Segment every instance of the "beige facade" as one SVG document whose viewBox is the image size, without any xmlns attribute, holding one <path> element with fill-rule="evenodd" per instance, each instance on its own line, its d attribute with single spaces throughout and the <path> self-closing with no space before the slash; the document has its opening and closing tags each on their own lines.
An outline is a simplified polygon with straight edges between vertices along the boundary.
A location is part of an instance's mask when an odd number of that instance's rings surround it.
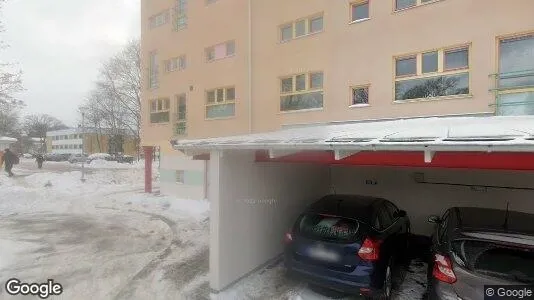
<svg viewBox="0 0 534 300">
<path fill-rule="evenodd" d="M 201 0 L 164 0 L 156 1 L 142 0 L 143 122 L 141 144 L 159 146 L 163 154 L 179 155 L 169 147 L 171 137 L 196 138 L 231 135 L 275 130 L 284 125 L 340 121 L 425 116 L 479 114 L 534 114 L 534 1 L 466 0 L 379 0 L 363 1 L 301 0 Z M 495 73 L 502 73 L 497 85 Z M 507 79 L 503 74 L 513 74 Z"/>
</svg>

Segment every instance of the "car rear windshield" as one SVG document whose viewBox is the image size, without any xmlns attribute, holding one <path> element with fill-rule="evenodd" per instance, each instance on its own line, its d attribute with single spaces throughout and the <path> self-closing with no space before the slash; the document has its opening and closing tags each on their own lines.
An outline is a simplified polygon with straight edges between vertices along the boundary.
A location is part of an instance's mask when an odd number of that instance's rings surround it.
<svg viewBox="0 0 534 300">
<path fill-rule="evenodd" d="M 455 256 L 464 266 L 473 271 L 487 275 L 509 280 L 527 283 L 534 283 L 534 249 L 527 246 L 523 247 L 506 245 L 492 242 L 471 240 L 460 240 L 452 243 L 453 252 Z"/>
<path fill-rule="evenodd" d="M 357 220 L 334 216 L 315 214 L 306 214 L 302 216 L 298 225 L 298 229 L 301 236 L 312 239 L 346 243 L 350 243 L 357 240 L 357 234 L 359 227 L 359 223 Z"/>
</svg>

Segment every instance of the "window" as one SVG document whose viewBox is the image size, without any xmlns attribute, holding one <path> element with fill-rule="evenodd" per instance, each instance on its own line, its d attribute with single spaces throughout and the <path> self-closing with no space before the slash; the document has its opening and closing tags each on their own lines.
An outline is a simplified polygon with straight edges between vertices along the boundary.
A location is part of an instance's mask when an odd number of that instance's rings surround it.
<svg viewBox="0 0 534 300">
<path fill-rule="evenodd" d="M 175 130 L 175 134 L 180 135 L 186 135 L 187 131 L 186 120 L 187 115 L 186 96 L 185 94 L 181 94 L 176 96 L 176 116 L 175 121 L 176 119 Z"/>
<path fill-rule="evenodd" d="M 411 8 L 425 4 L 441 1 L 442 0 L 395 0 L 395 10 L 401 10 Z"/>
<path fill-rule="evenodd" d="M 417 4 L 417 0 L 395 0 L 395 6 L 396 10 L 399 10 L 416 6 Z"/>
<path fill-rule="evenodd" d="M 149 78 L 148 82 L 150 90 L 158 87 L 159 77 L 159 73 L 157 59 L 157 53 L 152 51 L 149 55 L 150 59 L 149 60 L 149 71 L 148 69 L 149 74 Z"/>
<path fill-rule="evenodd" d="M 460 95 L 466 95 L 470 93 L 469 80 L 469 46 L 461 46 L 463 47 L 448 48 L 401 57 L 396 58 L 395 67 L 395 100 L 399 101 Z"/>
<path fill-rule="evenodd" d="M 298 230 L 299 234 L 307 238 L 329 241 L 349 243 L 355 241 L 358 237 L 359 223 L 357 220 L 339 217 L 330 216 L 315 214 L 304 214 L 298 222 Z"/>
<path fill-rule="evenodd" d="M 206 119 L 222 118 L 231 117 L 235 115 L 235 105 L 236 95 L 234 87 L 218 88 L 206 91 Z"/>
<path fill-rule="evenodd" d="M 498 280 L 517 281 L 525 283 L 532 283 L 534 276 L 534 252 L 525 245 L 522 248 L 520 244 L 516 246 L 497 242 L 477 240 L 460 239 L 453 242 L 451 247 L 455 257 L 461 264 L 470 270 L 479 274 L 492 277 Z"/>
<path fill-rule="evenodd" d="M 309 29 L 310 33 L 314 33 L 319 32 L 323 30 L 323 17 L 321 16 L 319 17 L 313 18 L 309 20 L 310 24 L 309 25 Z"/>
<path fill-rule="evenodd" d="M 396 76 L 405 76 L 416 75 L 417 71 L 416 69 L 417 59 L 416 57 L 410 57 L 406 58 L 396 59 Z"/>
<path fill-rule="evenodd" d="M 362 1 L 351 4 L 351 20 L 352 22 L 356 22 L 369 19 L 369 1 Z"/>
<path fill-rule="evenodd" d="M 169 21 L 169 11 L 167 10 L 151 17 L 150 17 L 149 21 L 149 25 L 150 29 L 152 29 L 161 26 L 165 24 Z"/>
<path fill-rule="evenodd" d="M 445 51 L 444 56 L 445 54 L 444 65 L 444 70 L 447 70 L 464 69 L 468 67 L 468 50 L 464 48 L 465 49 L 460 49 Z"/>
<path fill-rule="evenodd" d="M 351 105 L 365 105 L 369 104 L 369 86 L 364 86 L 360 87 L 353 87 L 352 90 L 352 100 Z"/>
<path fill-rule="evenodd" d="M 438 231 L 438 238 L 440 243 L 445 240 L 444 239 L 447 231 L 448 222 L 450 217 L 450 212 L 448 209 L 444 214 L 441 219 L 441 223 L 439 224 Z"/>
<path fill-rule="evenodd" d="M 438 53 L 439 52 L 435 51 L 433 52 L 423 53 L 422 62 L 422 73 L 433 73 L 438 71 Z"/>
<path fill-rule="evenodd" d="M 172 58 L 170 59 L 165 61 L 165 71 L 168 72 L 172 72 L 178 70 L 184 70 L 186 67 L 186 59 L 185 55 L 181 55 L 183 56 Z"/>
<path fill-rule="evenodd" d="M 235 41 L 231 40 L 233 41 L 229 41 L 210 47 L 206 48 L 205 52 L 206 58 L 208 62 L 216 60 L 221 59 L 235 55 Z"/>
<path fill-rule="evenodd" d="M 176 180 L 176 182 L 180 184 L 184 184 L 185 182 L 185 171 L 183 170 L 176 170 L 175 174 Z"/>
<path fill-rule="evenodd" d="M 306 34 L 306 20 L 300 20 L 295 23 L 295 37 L 300 37 Z"/>
<path fill-rule="evenodd" d="M 499 71 L 496 84 L 497 92 L 497 106 L 496 113 L 499 115 L 534 115 L 534 33 L 517 37 L 502 39 L 499 42 Z"/>
<path fill-rule="evenodd" d="M 290 25 L 286 25 L 281 27 L 281 41 L 283 42 L 288 41 L 292 39 L 293 31 L 293 26 L 291 23 Z"/>
<path fill-rule="evenodd" d="M 385 201 L 384 204 L 391 217 L 392 220 L 394 221 L 398 219 L 398 213 L 399 211 L 397 207 L 392 203 L 388 201 Z"/>
<path fill-rule="evenodd" d="M 169 100 L 168 98 L 161 98 L 159 99 L 155 99 L 150 101 L 150 122 L 153 123 L 165 123 L 169 122 L 169 113 L 170 109 Z"/>
<path fill-rule="evenodd" d="M 313 72 L 311 73 L 301 74 L 285 77 L 280 79 L 280 89 L 281 93 L 280 100 L 280 111 L 293 111 L 306 109 L 323 108 L 323 72 Z"/>
<path fill-rule="evenodd" d="M 316 16 L 300 19 L 289 24 L 285 24 L 279 27 L 280 33 L 280 42 L 286 42 L 292 39 L 323 31 L 323 15 L 317 16 Z"/>
<path fill-rule="evenodd" d="M 378 218 L 380 226 L 378 229 L 380 230 L 384 230 L 391 226 L 392 225 L 392 221 L 390 216 L 385 206 L 383 204 L 378 207 L 377 215 L 378 213 Z"/>
<path fill-rule="evenodd" d="M 173 22 L 174 30 L 178 31 L 186 28 L 188 23 L 187 8 L 188 4 L 187 0 L 176 0 L 176 4 L 174 8 L 174 18 Z"/>
</svg>

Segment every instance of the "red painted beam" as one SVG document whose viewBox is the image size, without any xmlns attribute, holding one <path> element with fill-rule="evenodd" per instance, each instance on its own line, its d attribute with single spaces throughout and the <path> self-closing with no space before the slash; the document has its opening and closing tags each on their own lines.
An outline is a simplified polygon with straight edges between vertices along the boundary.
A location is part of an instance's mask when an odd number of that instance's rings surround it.
<svg viewBox="0 0 534 300">
<path fill-rule="evenodd" d="M 436 152 L 431 163 L 424 163 L 424 152 L 384 151 L 368 151 L 360 152 L 341 160 L 335 160 L 333 151 L 305 151 L 279 158 L 271 159 L 266 151 L 256 151 L 256 162 L 311 163 L 341 165 L 380 166 L 411 167 L 450 168 L 471 169 L 512 170 L 534 170 L 534 153 L 493 152 L 489 153 L 483 152 Z"/>
<path fill-rule="evenodd" d="M 150 146 L 143 146 L 145 162 L 145 193 L 151 193 L 152 191 L 152 167 L 153 157 L 154 147 Z"/>
</svg>

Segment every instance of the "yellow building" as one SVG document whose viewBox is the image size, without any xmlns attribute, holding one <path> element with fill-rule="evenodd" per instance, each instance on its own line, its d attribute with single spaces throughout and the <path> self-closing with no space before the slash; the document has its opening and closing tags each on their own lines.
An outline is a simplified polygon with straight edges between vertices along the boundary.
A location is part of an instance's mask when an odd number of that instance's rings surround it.
<svg viewBox="0 0 534 300">
<path fill-rule="evenodd" d="M 192 1 L 188 0 L 141 0 L 142 32 L 142 145 L 159 147 L 162 151 L 161 190 L 176 191 L 188 197 L 205 197 L 206 167 L 203 161 L 192 161 L 172 150 L 169 143 L 170 138 L 201 138 L 270 131 L 288 125 L 427 116 L 487 114 L 509 115 L 534 114 L 534 22 L 532 16 L 534 0 L 499 1 L 429 0 L 334 1 L 330 0 L 271 0 L 267 1 L 237 0 Z"/>
<path fill-rule="evenodd" d="M 79 128 L 75 129 L 70 129 L 53 131 L 47 132 L 46 144 L 48 153 L 69 154 L 75 154 L 82 153 L 82 147 L 84 150 L 83 152 L 89 155 L 95 153 L 122 153 L 128 155 L 137 156 L 136 140 L 133 136 L 123 135 L 113 135 L 110 130 L 102 129 L 85 129 L 85 133 Z"/>
</svg>

